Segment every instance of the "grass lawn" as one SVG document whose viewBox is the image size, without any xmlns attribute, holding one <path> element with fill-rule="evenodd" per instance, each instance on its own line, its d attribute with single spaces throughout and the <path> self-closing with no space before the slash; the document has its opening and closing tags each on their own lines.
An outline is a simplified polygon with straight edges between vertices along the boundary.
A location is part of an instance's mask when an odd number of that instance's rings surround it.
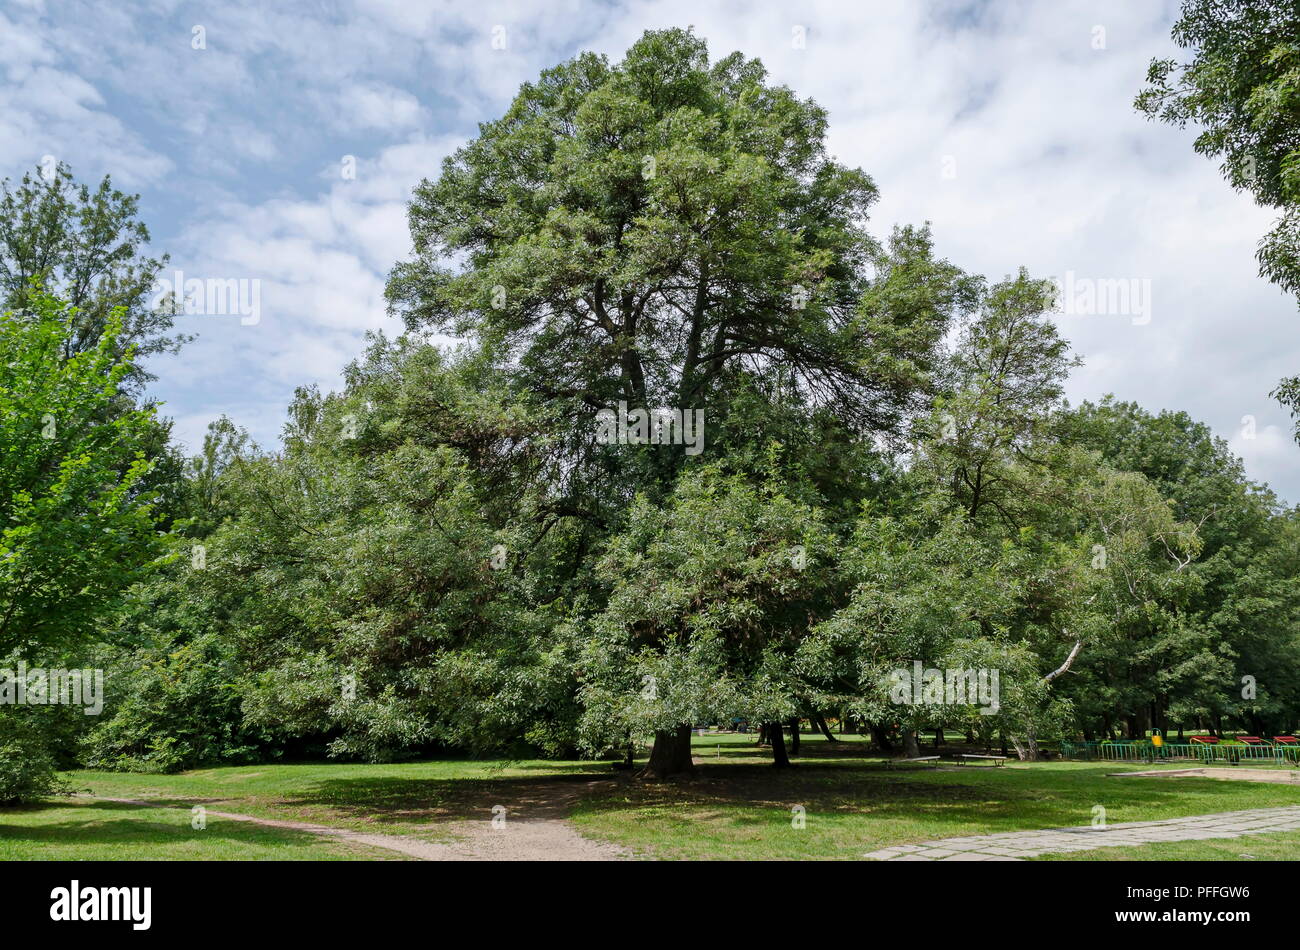
<svg viewBox="0 0 1300 950">
<path fill-rule="evenodd" d="M 1030 860 L 1048 861 L 1071 860 L 1096 861 L 1171 861 L 1196 860 L 1247 861 L 1251 860 L 1282 861 L 1300 860 L 1300 832 L 1280 832 L 1272 834 L 1255 835 L 1234 839 L 1157 843 L 1127 848 L 1102 848 L 1065 855 L 1044 855 Z"/>
<path fill-rule="evenodd" d="M 611 776 L 608 763 L 541 760 L 441 760 L 398 764 L 358 764 L 336 763 L 275 764 L 205 769 L 173 775 L 161 775 L 80 771 L 64 773 L 72 788 L 96 795 L 174 803 L 187 809 L 197 803 L 216 810 L 262 817 L 302 821 L 385 834 L 407 834 L 435 842 L 447 836 L 438 823 L 459 819 L 491 819 L 493 804 L 526 801 L 535 789 Z"/>
<path fill-rule="evenodd" d="M 1107 778 L 1111 773 L 1151 770 L 1149 764 L 1067 762 L 1011 763 L 1001 768 L 978 765 L 934 769 L 924 765 L 887 769 L 883 763 L 805 736 L 799 767 L 777 774 L 754 748 L 752 735 L 695 738 L 696 752 L 707 765 L 698 781 L 676 785 L 628 785 L 584 801 L 574 819 L 587 833 L 665 858 L 807 859 L 812 858 L 855 859 L 868 851 L 943 837 L 1089 824 L 1096 804 L 1105 807 L 1107 822 L 1141 821 L 1252 808 L 1300 804 L 1300 786 L 1224 781 L 1201 778 Z M 1188 842 L 1196 857 L 1220 858 L 1202 842 Z M 805 808 L 805 828 L 792 828 L 792 807 Z M 1300 859 L 1300 845 L 1293 845 L 1289 856 Z"/>
<path fill-rule="evenodd" d="M 635 782 L 601 762 L 447 760 L 392 764 L 281 764 L 215 768 L 167 776 L 93 772 L 68 772 L 68 781 L 81 792 L 170 803 L 177 810 L 61 801 L 29 809 L 0 809 L 0 858 L 242 858 L 401 857 L 298 833 L 209 819 L 207 832 L 189 831 L 189 807 L 202 803 L 210 809 L 439 841 L 447 839 L 451 820 L 489 820 L 494 804 L 506 803 L 513 813 L 559 801 L 583 834 L 658 858 L 774 859 L 857 858 L 869 850 L 951 836 L 1090 824 L 1094 806 L 1104 806 L 1108 823 L 1149 820 L 1300 803 L 1300 785 L 1189 778 L 1108 778 L 1114 772 L 1151 770 L 1147 763 L 1081 762 L 888 768 L 857 740 L 833 744 L 805 735 L 798 766 L 784 773 L 773 770 L 751 734 L 695 737 L 695 753 L 703 764 L 695 781 L 659 784 Z M 1076 853 L 1072 860 L 1195 858 L 1240 860 L 1243 853 L 1259 858 L 1300 858 L 1300 835 L 1282 834 L 1221 842 L 1203 841 Z M 792 827 L 793 807 L 803 808 L 804 828 Z"/>
<path fill-rule="evenodd" d="M 0 809 L 0 860 L 338 860 L 364 858 L 401 859 L 403 855 L 304 833 L 208 817 L 204 830 L 193 830 L 189 809 L 161 809 L 106 802 L 55 802 L 50 805 Z"/>
</svg>

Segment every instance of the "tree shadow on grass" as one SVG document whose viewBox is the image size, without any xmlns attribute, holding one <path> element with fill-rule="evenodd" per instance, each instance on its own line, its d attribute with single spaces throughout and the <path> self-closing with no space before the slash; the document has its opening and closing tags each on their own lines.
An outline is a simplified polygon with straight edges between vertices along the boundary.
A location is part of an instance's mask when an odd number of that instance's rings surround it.
<svg viewBox="0 0 1300 950">
<path fill-rule="evenodd" d="M 510 775 L 490 778 L 410 779 L 393 777 L 328 779 L 314 784 L 282 802 L 295 806 L 324 806 L 336 812 L 374 822 L 449 821 L 491 818 L 494 805 L 503 805 L 520 818 L 563 818 L 582 801 L 642 785 L 626 772 L 615 771 L 607 761 L 580 764 L 531 762 L 507 765 L 510 770 L 538 774 Z M 764 763 L 771 750 L 748 744 L 741 746 L 723 745 L 721 758 L 727 762 L 727 774 L 746 769 L 748 777 L 770 777 L 773 770 Z M 828 746 L 816 759 L 862 761 L 861 749 Z M 827 770 L 835 773 L 842 770 L 832 764 Z M 703 749 L 697 747 L 695 752 L 704 760 Z M 816 765 L 807 765 L 806 772 L 814 772 Z"/>
<path fill-rule="evenodd" d="M 82 804 L 55 802 L 18 808 L 0 809 L 0 840 L 49 847 L 119 846 L 227 842 L 233 846 L 250 845 L 269 847 L 288 845 L 310 846 L 320 842 L 321 837 L 303 832 L 214 820 L 201 830 L 191 829 L 187 815 L 184 820 L 164 821 L 159 810 L 124 803 L 96 801 Z M 37 815 L 41 812 L 75 810 L 77 816 L 40 824 L 14 824 L 9 815 Z"/>
<path fill-rule="evenodd" d="M 503 805 L 519 820 L 564 818 L 583 802 L 599 807 L 650 806 L 684 801 L 698 804 L 745 803 L 751 805 L 787 808 L 791 794 L 825 809 L 852 809 L 853 803 L 844 801 L 842 783 L 851 779 L 854 792 L 860 795 L 874 780 L 878 797 L 905 792 L 911 801 L 960 797 L 983 798 L 978 792 L 939 788 L 927 783 L 906 784 L 878 765 L 851 769 L 835 763 L 819 765 L 810 762 L 782 773 L 762 763 L 762 751 L 746 747 L 734 756 L 723 756 L 724 764 L 710 766 L 706 758 L 693 780 L 680 783 L 644 783 L 604 766 L 604 771 L 548 771 L 544 765 L 529 766 L 542 775 L 512 775 L 489 779 L 340 778 L 321 781 L 280 802 L 289 807 L 322 807 L 341 815 L 379 824 L 491 819 L 493 806 Z"/>
<path fill-rule="evenodd" d="M 920 827 L 917 833 L 930 836 L 1088 825 L 1095 805 L 1104 805 L 1111 823 L 1300 803 L 1280 785 L 1254 785 L 1246 789 L 1212 779 L 1148 780 L 1107 778 L 1116 769 L 1112 762 L 1070 769 L 1024 764 L 998 769 L 976 766 L 938 770 L 925 767 L 891 769 L 863 755 L 861 747 L 805 742 L 796 768 L 779 771 L 770 766 L 767 750 L 748 744 L 722 747 L 722 756 L 710 755 L 707 745 L 696 749 L 698 766 L 694 780 L 660 783 L 638 781 L 604 763 L 506 763 L 500 776 L 464 778 L 344 777 L 320 779 L 258 802 L 277 815 L 330 823 L 331 816 L 376 827 L 491 819 L 494 805 L 506 806 L 513 821 L 564 818 L 575 810 L 633 811 L 654 822 L 716 813 L 739 823 L 788 822 L 791 805 L 802 804 L 809 812 L 851 821 L 863 818 Z M 182 808 L 211 803 L 214 810 L 241 812 L 240 798 L 185 797 L 174 795 L 150 800 Z"/>
<path fill-rule="evenodd" d="M 1096 804 L 1105 807 L 1109 822 L 1154 819 L 1290 804 L 1278 796 L 1226 788 L 1213 780 L 1181 779 L 1177 788 L 1107 778 L 1113 766 L 1060 771 L 1027 766 L 1008 769 L 969 767 L 954 771 L 892 770 L 867 764 L 859 768 L 802 761 L 795 769 L 777 770 L 768 765 L 719 763 L 712 766 L 706 757 L 693 782 L 633 783 L 586 799 L 581 806 L 584 811 L 632 809 L 679 818 L 688 813 L 725 814 L 734 824 L 758 824 L 776 820 L 787 822 L 794 803 L 822 816 L 867 816 L 889 822 L 902 821 L 934 828 L 934 837 L 971 833 L 972 827 L 987 832 L 1090 825 Z"/>
<path fill-rule="evenodd" d="M 625 781 L 610 770 L 604 773 L 552 771 L 542 775 L 514 775 L 488 779 L 341 778 L 322 781 L 305 788 L 301 793 L 279 800 L 291 807 L 323 807 L 341 815 L 378 824 L 492 819 L 494 806 L 502 805 L 519 821 L 565 818 L 578 801 L 599 789 Z"/>
</svg>

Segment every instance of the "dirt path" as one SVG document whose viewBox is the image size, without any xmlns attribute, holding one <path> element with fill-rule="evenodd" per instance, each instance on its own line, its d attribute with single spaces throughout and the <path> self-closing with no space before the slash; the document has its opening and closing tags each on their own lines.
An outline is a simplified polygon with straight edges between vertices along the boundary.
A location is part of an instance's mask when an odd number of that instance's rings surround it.
<svg viewBox="0 0 1300 950">
<path fill-rule="evenodd" d="M 471 861 L 476 860 L 521 861 L 539 860 L 592 861 L 629 859 L 632 855 L 621 847 L 583 837 L 565 817 L 587 787 L 570 785 L 538 786 L 526 799 L 497 807 L 505 809 L 486 820 L 457 820 L 439 823 L 439 828 L 449 831 L 456 839 L 447 843 L 431 843 L 407 836 L 371 833 L 299 821 L 267 818 L 207 809 L 206 816 L 313 834 L 392 851 L 428 861 Z M 185 806 L 144 800 L 88 795 L 76 796 L 87 799 L 158 808 L 181 808 Z"/>
</svg>

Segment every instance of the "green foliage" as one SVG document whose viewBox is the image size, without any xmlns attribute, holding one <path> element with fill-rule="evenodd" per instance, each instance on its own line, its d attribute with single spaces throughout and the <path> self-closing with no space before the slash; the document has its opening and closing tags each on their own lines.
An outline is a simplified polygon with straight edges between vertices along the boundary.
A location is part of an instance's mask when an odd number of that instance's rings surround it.
<svg viewBox="0 0 1300 950">
<path fill-rule="evenodd" d="M 786 718 L 798 711 L 801 688 L 792 665 L 794 653 L 829 584 L 836 542 L 818 509 L 790 498 L 775 483 L 753 483 L 743 477 L 704 467 L 684 475 L 663 508 L 640 496 L 634 504 L 625 531 L 610 540 L 597 572 L 610 589 L 605 609 L 591 620 L 582 655 L 583 746 L 595 752 L 616 745 L 628 735 L 642 736 L 696 722 L 739 716 L 765 722 Z"/>
<path fill-rule="evenodd" d="M 11 805 L 35 801 L 50 795 L 66 791 L 66 787 L 55 771 L 59 764 L 46 732 L 48 721 L 47 710 L 39 707 L 18 707 L 0 706 L 0 805 Z"/>
<path fill-rule="evenodd" d="M 154 628 L 148 646 L 113 656 L 106 687 L 108 716 L 82 742 L 78 756 L 85 766 L 102 769 L 147 772 L 166 772 L 259 759 L 276 753 L 278 733 L 245 726 L 237 665 L 229 641 L 218 632 L 192 632 L 168 601 L 177 581 L 170 579 L 152 584 L 153 591 L 139 593 L 141 606 L 159 610 L 159 616 L 133 618 L 133 623 Z"/>
<path fill-rule="evenodd" d="M 132 365 L 117 347 L 120 319 L 112 317 L 95 347 L 65 359 L 61 353 L 76 330 L 76 312 L 48 296 L 37 294 L 31 300 L 31 317 L 0 316 L 0 656 L 65 647 L 103 634 L 102 621 L 119 601 L 123 591 L 148 571 L 162 553 L 149 493 L 140 490 L 151 465 L 146 451 L 154 445 L 153 408 L 121 409 L 120 388 Z"/>
<path fill-rule="evenodd" d="M 1176 44 L 1195 53 L 1191 63 L 1180 64 L 1171 59 L 1153 59 L 1148 72 L 1148 87 L 1137 97 L 1136 106 L 1149 116 L 1181 127 L 1190 121 L 1201 129 L 1194 143 L 1198 153 L 1221 160 L 1221 171 L 1233 187 L 1250 192 L 1259 204 L 1281 210 L 1274 228 L 1262 239 L 1257 253 L 1261 274 L 1290 293 L 1300 295 L 1300 9 L 1290 0 L 1252 0 L 1248 3 L 1226 3 L 1221 0 L 1185 0 L 1172 34 Z M 1272 393 L 1297 418 L 1296 437 L 1300 441 L 1300 378 L 1285 378 Z"/>
<path fill-rule="evenodd" d="M 934 720 L 951 721 L 964 715 L 964 710 L 907 709 L 891 704 L 890 674 L 919 660 L 926 666 L 943 669 L 989 647 L 996 660 L 982 668 L 1001 669 L 1006 665 L 998 650 L 1010 644 L 1009 615 L 1018 593 L 1014 574 L 1006 568 L 1016 552 L 988 543 L 971 530 L 967 519 L 959 514 L 937 519 L 923 514 L 898 519 L 867 509 L 858 520 L 839 569 L 852 592 L 844 606 L 815 627 L 799 647 L 797 668 L 809 682 L 817 685 L 820 705 L 851 709 L 862 721 L 903 721 L 913 729 Z"/>
<path fill-rule="evenodd" d="M 1284 378 L 1270 394 L 1274 398 L 1278 400 L 1283 406 L 1290 410 L 1291 416 L 1295 421 L 1293 434 L 1297 442 L 1300 442 L 1300 376 Z"/>
<path fill-rule="evenodd" d="M 151 408 L 131 409 L 121 392 L 131 370 L 131 352 L 119 346 L 120 312 L 110 316 L 95 347 L 68 355 L 70 342 L 80 330 L 77 310 L 33 289 L 26 314 L 0 316 L 0 659 L 7 668 L 20 658 L 32 666 L 57 664 L 105 637 L 127 589 L 160 561 L 163 550 L 146 481 L 157 449 L 159 429 Z M 60 756 L 89 724 L 76 711 L 53 707 L 3 707 L 0 718 L 0 801 L 24 801 L 58 789 L 52 774 Z"/>
<path fill-rule="evenodd" d="M 252 725 L 327 740 L 334 754 L 384 760 L 446 743 L 476 750 L 505 747 L 532 728 L 555 749 L 574 716 L 566 642 L 557 631 L 565 613 L 554 602 L 574 564 L 574 536 L 527 480 L 545 448 L 526 407 L 508 402 L 473 358 L 444 358 L 434 348 L 376 342 L 366 360 L 349 370 L 349 391 L 323 399 L 310 390 L 299 393 L 281 455 L 238 458 L 221 477 L 221 493 L 239 513 L 205 538 L 206 567 L 187 579 L 210 598 L 234 592 L 224 624 L 241 666 L 244 715 Z"/>
<path fill-rule="evenodd" d="M 1196 525 L 1201 547 L 1195 559 L 1187 564 L 1177 600 L 1178 615 L 1123 643 L 1091 671 L 1085 661 L 1077 699 L 1096 715 L 1122 708 L 1141 718 L 1166 710 L 1173 721 L 1221 722 L 1225 715 L 1249 723 L 1252 732 L 1274 732 L 1289 728 L 1296 714 L 1297 635 L 1300 619 L 1300 579 L 1287 552 L 1294 550 L 1296 513 L 1283 509 L 1272 492 L 1247 480 L 1240 461 L 1207 426 L 1176 412 L 1149 413 L 1134 404 L 1105 399 L 1099 404 L 1086 403 L 1058 417 L 1061 438 L 1093 447 L 1113 466 L 1145 475 L 1169 501 L 1175 517 Z M 1248 701 L 1242 694 L 1242 675 L 1257 679 L 1257 695 Z"/>
<path fill-rule="evenodd" d="M 1300 293 L 1300 251 L 1296 239 L 1300 193 L 1300 153 L 1295 136 L 1300 124 L 1300 11 L 1288 0 L 1253 0 L 1249 3 L 1224 3 L 1219 0 L 1185 0 L 1172 34 L 1177 45 L 1194 53 L 1191 63 L 1180 64 L 1171 59 L 1153 59 L 1148 74 L 1148 87 L 1137 97 L 1136 106 L 1148 116 L 1183 127 L 1189 120 L 1201 128 L 1194 145 L 1198 153 L 1222 160 L 1222 171 L 1233 187 L 1249 191 L 1261 205 L 1283 209 L 1283 216 L 1258 251 L 1262 274 L 1292 293 Z"/>
<path fill-rule="evenodd" d="M 124 382 L 134 393 L 154 378 L 137 361 L 159 352 L 174 352 L 187 338 L 168 335 L 175 317 L 165 306 L 154 306 L 151 298 L 156 279 L 169 258 L 147 258 L 141 251 L 149 242 L 149 230 L 137 217 L 138 197 L 117 191 L 107 176 L 95 190 L 76 184 L 67 165 L 60 165 L 24 175 L 19 183 L 0 182 L 0 308 L 42 319 L 39 308 L 33 308 L 33 286 L 40 286 L 76 310 L 60 348 L 63 359 L 96 349 L 110 326 L 116 354 L 121 359 L 130 347 L 136 358 L 130 362 Z"/>
<path fill-rule="evenodd" d="M 940 340 L 970 292 L 970 283 L 952 265 L 934 260 L 928 230 L 902 228 L 883 249 L 864 230 L 876 189 L 864 172 L 837 164 L 825 150 L 826 114 L 816 104 L 768 82 L 763 65 L 734 53 L 710 65 L 704 41 L 687 30 L 647 32 L 617 65 L 585 53 L 524 85 L 503 118 L 480 125 L 480 135 L 447 159 L 439 176 L 418 186 L 409 213 L 416 258 L 395 268 L 387 288 L 390 305 L 414 329 L 432 328 L 472 337 L 496 365 L 509 366 L 517 387 L 545 401 L 564 424 L 555 436 L 566 452 L 573 503 L 609 523 L 638 490 L 663 498 L 687 460 L 681 451 L 633 453 L 591 444 L 595 413 L 624 399 L 633 407 L 703 408 L 714 458 L 765 449 L 778 425 L 794 459 L 806 448 L 827 458 L 865 431 L 896 434 L 933 382 Z M 820 414 L 815 433 L 803 423 L 814 410 Z"/>
</svg>

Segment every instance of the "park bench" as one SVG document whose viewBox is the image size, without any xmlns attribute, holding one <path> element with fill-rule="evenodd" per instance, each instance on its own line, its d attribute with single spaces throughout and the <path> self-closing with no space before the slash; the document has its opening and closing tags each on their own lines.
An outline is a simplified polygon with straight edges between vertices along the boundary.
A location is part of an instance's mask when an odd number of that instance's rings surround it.
<svg viewBox="0 0 1300 950">
<path fill-rule="evenodd" d="M 1300 744 L 1300 741 L 1294 736 L 1276 736 L 1272 738 L 1274 743 L 1280 745 L 1295 745 Z"/>
<path fill-rule="evenodd" d="M 1220 741 L 1218 737 L 1208 736 L 1191 736 L 1189 739 L 1190 743 L 1194 744 L 1217 745 Z"/>
<path fill-rule="evenodd" d="M 936 755 L 932 756 L 923 756 L 898 759 L 889 759 L 887 762 L 889 768 L 894 768 L 896 763 L 923 762 L 933 762 L 936 766 L 941 756 Z"/>
<path fill-rule="evenodd" d="M 1264 740 L 1259 737 L 1253 736 L 1239 736 L 1238 739 L 1241 743 L 1254 746 L 1263 746 L 1267 744 Z"/>
<path fill-rule="evenodd" d="M 1003 765 L 1008 757 L 1008 756 L 976 754 L 963 754 L 959 755 L 959 760 L 972 760 L 979 761 L 981 760 L 992 761 L 995 767 L 999 767 Z"/>
</svg>

